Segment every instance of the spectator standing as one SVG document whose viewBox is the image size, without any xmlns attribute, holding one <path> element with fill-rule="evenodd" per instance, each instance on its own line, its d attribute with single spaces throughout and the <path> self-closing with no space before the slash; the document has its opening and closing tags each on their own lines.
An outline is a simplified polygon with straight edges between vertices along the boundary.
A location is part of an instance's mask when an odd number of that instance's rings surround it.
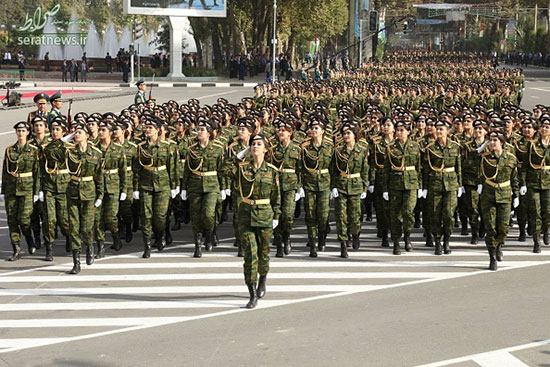
<svg viewBox="0 0 550 367">
<path fill-rule="evenodd" d="M 74 82 L 76 78 L 77 70 L 77 64 L 74 58 L 73 58 L 70 63 L 69 66 L 69 70 L 70 74 L 71 82 Z"/>
<path fill-rule="evenodd" d="M 112 64 L 113 60 L 109 53 L 108 52 L 105 58 L 106 68 L 106 72 L 108 73 L 112 73 Z"/>
<path fill-rule="evenodd" d="M 23 56 L 20 56 L 18 59 L 18 65 L 20 80 L 21 81 L 25 80 L 24 75 L 25 71 L 25 67 L 24 62 L 25 61 Z"/>
<path fill-rule="evenodd" d="M 69 70 L 69 65 L 67 64 L 67 60 L 64 59 L 62 64 L 61 67 L 62 78 L 62 82 L 67 82 L 67 73 Z"/>
<path fill-rule="evenodd" d="M 50 65 L 49 52 L 46 52 L 45 57 L 44 55 L 45 67 L 45 71 L 48 72 L 50 71 Z"/>
<path fill-rule="evenodd" d="M 81 77 L 81 82 L 87 82 L 87 75 L 88 67 L 86 59 L 84 55 L 82 61 L 80 65 Z"/>
</svg>

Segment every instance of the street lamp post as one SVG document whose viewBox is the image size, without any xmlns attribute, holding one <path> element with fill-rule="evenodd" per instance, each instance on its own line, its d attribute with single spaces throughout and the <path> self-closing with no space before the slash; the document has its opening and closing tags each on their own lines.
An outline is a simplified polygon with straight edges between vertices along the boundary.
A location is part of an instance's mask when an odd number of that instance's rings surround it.
<svg viewBox="0 0 550 367">
<path fill-rule="evenodd" d="M 276 18 L 277 4 L 277 0 L 274 0 L 273 7 L 273 37 L 272 41 L 273 45 L 272 58 L 272 82 L 275 82 L 276 80 L 275 72 L 276 68 L 276 46 L 277 42 L 276 35 Z"/>
</svg>

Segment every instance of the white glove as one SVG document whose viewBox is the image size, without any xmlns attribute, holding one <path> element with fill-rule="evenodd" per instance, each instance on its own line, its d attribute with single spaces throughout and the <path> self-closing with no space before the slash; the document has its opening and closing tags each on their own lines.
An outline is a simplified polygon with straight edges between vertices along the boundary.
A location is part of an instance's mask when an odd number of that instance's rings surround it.
<svg viewBox="0 0 550 367">
<path fill-rule="evenodd" d="M 517 208 L 519 205 L 520 204 L 519 199 L 517 196 L 515 199 L 514 197 L 513 204 L 513 208 Z"/>
<path fill-rule="evenodd" d="M 101 199 L 97 199 L 94 205 L 96 208 L 100 207 L 102 203 L 102 200 Z"/>
<path fill-rule="evenodd" d="M 181 190 L 181 197 L 183 201 L 186 201 L 187 199 L 187 191 L 185 190 Z"/>
<path fill-rule="evenodd" d="M 222 201 L 225 201 L 227 196 L 226 195 L 225 190 L 221 190 L 220 193 Z"/>
<path fill-rule="evenodd" d="M 382 196 L 385 201 L 389 201 L 389 193 L 387 192 L 383 192 Z"/>
<path fill-rule="evenodd" d="M 423 198 L 427 198 L 428 191 L 427 189 L 423 189 L 422 192 Z"/>
<path fill-rule="evenodd" d="M 132 195 L 133 199 L 135 200 L 139 200 L 140 196 L 140 192 L 138 191 L 134 191 Z"/>
<path fill-rule="evenodd" d="M 480 194 L 481 194 L 483 189 L 483 185 L 482 184 L 478 184 L 477 187 L 477 193 Z"/>
<path fill-rule="evenodd" d="M 459 186 L 458 193 L 459 194 L 457 194 L 459 198 L 465 193 L 465 190 L 463 186 L 461 186 L 460 188 Z"/>
<path fill-rule="evenodd" d="M 172 200 L 173 199 L 177 196 L 177 195 L 179 192 L 180 191 L 176 188 L 177 189 L 171 189 L 170 191 Z"/>
<path fill-rule="evenodd" d="M 238 159 L 242 160 L 244 156 L 249 149 L 249 147 L 246 147 L 245 149 L 241 151 L 236 155 Z"/>
<path fill-rule="evenodd" d="M 367 195 L 366 191 L 365 193 L 364 191 L 362 194 L 361 192 L 360 199 L 365 199 Z"/>
<path fill-rule="evenodd" d="M 67 135 L 60 139 L 64 142 L 72 141 L 75 134 L 75 132 L 73 132 Z"/>
<path fill-rule="evenodd" d="M 39 200 L 39 196 L 37 195 L 33 195 L 33 203 L 35 203 Z"/>
<path fill-rule="evenodd" d="M 42 191 L 40 191 L 38 195 L 39 201 L 44 202 L 44 192 Z"/>
<path fill-rule="evenodd" d="M 303 188 L 300 188 L 299 191 L 300 197 L 303 198 L 305 197 L 305 192 Z"/>
<path fill-rule="evenodd" d="M 274 230 L 278 225 L 279 223 L 279 220 L 273 219 L 273 223 L 272 226 Z"/>
<path fill-rule="evenodd" d="M 337 188 L 333 188 L 330 193 L 330 198 L 331 200 L 338 197 L 339 196 Z"/>
<path fill-rule="evenodd" d="M 487 146 L 488 142 L 488 140 L 486 140 L 480 147 L 475 150 L 479 153 L 480 153 L 484 151 L 486 146 Z"/>
<path fill-rule="evenodd" d="M 527 187 L 525 186 L 521 186 L 520 191 L 520 195 L 523 196 L 527 193 Z"/>
<path fill-rule="evenodd" d="M 230 197 L 231 195 L 231 189 L 225 189 L 224 192 L 225 190 L 226 197 Z"/>
<path fill-rule="evenodd" d="M 121 195 L 120 196 L 119 201 L 125 201 L 127 197 L 127 194 L 123 192 L 119 194 Z"/>
<path fill-rule="evenodd" d="M 299 201 L 301 198 L 300 193 L 297 191 L 295 194 L 295 202 Z"/>
<path fill-rule="evenodd" d="M 367 190 L 369 193 L 373 193 L 374 191 L 374 187 L 373 185 L 369 185 L 367 188 Z"/>
<path fill-rule="evenodd" d="M 418 189 L 417 192 L 417 198 L 419 199 L 423 198 L 423 191 L 422 189 Z"/>
</svg>

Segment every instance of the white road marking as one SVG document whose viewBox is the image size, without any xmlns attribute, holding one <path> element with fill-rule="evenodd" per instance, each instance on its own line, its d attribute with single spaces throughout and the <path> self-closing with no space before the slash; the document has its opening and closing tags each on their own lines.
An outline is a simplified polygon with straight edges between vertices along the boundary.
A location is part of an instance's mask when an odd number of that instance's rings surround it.
<svg viewBox="0 0 550 367">
<path fill-rule="evenodd" d="M 534 95 L 529 97 L 536 99 L 540 99 L 540 97 L 538 96 L 534 96 Z"/>
<path fill-rule="evenodd" d="M 449 366 L 470 361 L 480 364 L 481 367 L 524 367 L 528 366 L 509 353 L 538 347 L 550 344 L 550 339 L 501 349 L 483 353 L 480 353 L 462 357 L 450 359 L 433 363 L 416 366 L 417 367 L 440 367 Z"/>
<path fill-rule="evenodd" d="M 150 317 L 116 318 L 84 318 L 48 319 L 0 320 L 0 328 L 28 328 L 51 327 L 55 328 L 60 327 L 105 327 L 149 325 L 152 326 L 169 323 L 175 323 L 189 320 L 189 317 Z"/>
</svg>

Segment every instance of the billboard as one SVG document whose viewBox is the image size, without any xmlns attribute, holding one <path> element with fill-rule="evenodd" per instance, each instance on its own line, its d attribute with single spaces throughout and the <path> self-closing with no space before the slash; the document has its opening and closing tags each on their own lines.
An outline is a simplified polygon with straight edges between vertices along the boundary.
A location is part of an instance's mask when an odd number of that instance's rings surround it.
<svg viewBox="0 0 550 367">
<path fill-rule="evenodd" d="M 125 13 L 130 14 L 172 16 L 207 17 L 226 17 L 226 0 L 124 0 L 124 9 Z"/>
</svg>

